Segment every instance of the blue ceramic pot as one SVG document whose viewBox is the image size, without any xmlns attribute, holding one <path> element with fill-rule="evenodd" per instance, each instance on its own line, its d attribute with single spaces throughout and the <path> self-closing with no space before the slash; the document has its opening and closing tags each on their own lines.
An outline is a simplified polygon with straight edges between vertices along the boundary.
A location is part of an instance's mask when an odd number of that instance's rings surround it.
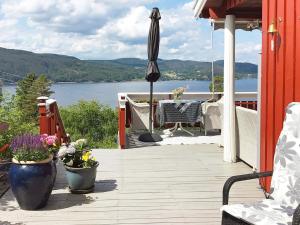
<svg viewBox="0 0 300 225">
<path fill-rule="evenodd" d="M 42 208 L 46 205 L 52 191 L 54 184 L 57 172 L 56 168 L 56 164 L 51 160 L 47 163 L 29 164 L 22 164 L 12 163 L 9 171 L 9 175 L 10 185 L 13 193 L 20 207 L 25 210 L 34 210 Z"/>
<path fill-rule="evenodd" d="M 69 186 L 71 192 L 78 193 L 87 193 L 93 191 L 95 180 L 96 178 L 97 168 L 100 164 L 98 162 L 94 167 L 90 168 L 76 168 L 65 166 L 66 172 L 66 176 Z"/>
</svg>

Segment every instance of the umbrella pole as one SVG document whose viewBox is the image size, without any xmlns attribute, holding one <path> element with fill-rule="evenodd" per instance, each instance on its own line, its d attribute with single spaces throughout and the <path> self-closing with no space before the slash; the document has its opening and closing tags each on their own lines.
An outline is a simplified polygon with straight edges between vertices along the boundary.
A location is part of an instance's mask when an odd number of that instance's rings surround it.
<svg viewBox="0 0 300 225">
<path fill-rule="evenodd" d="M 212 74 L 211 72 L 212 86 L 212 99 L 216 98 L 215 97 L 215 86 L 214 71 L 214 53 L 213 55 L 214 47 L 214 36 L 215 24 L 213 21 L 212 25 L 211 36 L 211 43 L 212 57 L 211 66 L 211 70 Z"/>
<path fill-rule="evenodd" d="M 153 107 L 153 82 L 150 82 L 150 98 L 149 102 L 150 100 L 149 105 L 150 109 L 149 110 L 149 133 L 152 134 L 153 120 L 152 121 Z"/>
<path fill-rule="evenodd" d="M 153 133 L 153 121 L 152 117 L 153 111 L 153 82 L 150 82 L 150 97 L 149 108 L 150 106 L 149 115 L 149 131 L 140 135 L 138 139 L 139 141 L 146 142 L 158 142 L 162 141 L 162 139 L 160 135 Z"/>
</svg>

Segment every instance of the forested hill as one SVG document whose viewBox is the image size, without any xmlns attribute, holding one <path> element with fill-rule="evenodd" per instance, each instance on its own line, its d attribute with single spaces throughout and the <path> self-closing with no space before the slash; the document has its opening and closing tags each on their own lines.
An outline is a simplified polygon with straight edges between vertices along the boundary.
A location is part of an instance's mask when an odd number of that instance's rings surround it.
<svg viewBox="0 0 300 225">
<path fill-rule="evenodd" d="M 38 54 L 26 51 L 0 48 L 0 77 L 6 82 L 10 81 L 14 82 L 29 73 L 46 74 L 49 78 L 55 82 L 101 82 L 106 81 L 108 82 L 137 80 L 144 79 L 147 60 L 132 58 L 127 58 L 111 60 L 81 60 L 77 58 L 69 56 L 53 54 Z M 211 76 L 211 63 L 207 62 L 174 60 L 165 60 L 159 59 L 158 62 L 162 75 L 161 80 L 183 80 L 187 79 L 204 80 L 208 80 Z M 249 63 L 236 63 L 236 79 L 251 78 L 257 78 L 257 65 Z M 223 75 L 223 61 L 215 61 L 215 75 Z"/>
</svg>

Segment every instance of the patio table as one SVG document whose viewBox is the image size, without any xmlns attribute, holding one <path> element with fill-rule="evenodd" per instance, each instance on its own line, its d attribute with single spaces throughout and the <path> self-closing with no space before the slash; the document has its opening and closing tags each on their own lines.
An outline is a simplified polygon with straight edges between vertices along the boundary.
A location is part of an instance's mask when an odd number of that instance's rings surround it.
<svg viewBox="0 0 300 225">
<path fill-rule="evenodd" d="M 195 100 L 160 100 L 158 105 L 157 114 L 158 118 L 159 116 L 160 126 L 161 126 L 167 123 L 175 123 L 175 127 L 171 129 L 172 133 L 174 133 L 177 129 L 181 128 L 181 130 L 182 130 L 192 135 L 194 135 L 192 133 L 188 131 L 183 129 L 182 124 L 183 123 L 188 123 L 193 124 L 200 121 L 202 114 L 202 110 L 201 105 L 203 101 Z"/>
</svg>

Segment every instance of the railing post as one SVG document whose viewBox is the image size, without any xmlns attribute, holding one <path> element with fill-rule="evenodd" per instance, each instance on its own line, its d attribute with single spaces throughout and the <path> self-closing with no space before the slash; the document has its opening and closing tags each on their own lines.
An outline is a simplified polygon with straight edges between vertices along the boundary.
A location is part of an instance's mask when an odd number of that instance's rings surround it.
<svg viewBox="0 0 300 225">
<path fill-rule="evenodd" d="M 48 97 L 43 97 L 45 96 L 37 98 L 38 102 L 39 121 L 40 130 L 40 134 L 48 134 L 49 130 L 49 125 L 48 121 L 47 112 L 46 102 L 48 99 Z"/>
<path fill-rule="evenodd" d="M 126 96 L 123 94 L 119 94 L 118 97 L 119 106 L 118 111 L 118 119 L 119 117 L 118 124 L 118 130 L 119 128 L 118 135 L 120 149 L 125 149 L 126 147 L 126 110 Z"/>
<path fill-rule="evenodd" d="M 49 121 L 50 135 L 55 135 L 57 130 L 56 125 L 57 121 L 56 123 L 56 117 L 54 108 L 54 104 L 51 104 L 48 106 L 49 110 L 49 115 L 50 113 L 49 117 L 50 115 Z"/>
</svg>

